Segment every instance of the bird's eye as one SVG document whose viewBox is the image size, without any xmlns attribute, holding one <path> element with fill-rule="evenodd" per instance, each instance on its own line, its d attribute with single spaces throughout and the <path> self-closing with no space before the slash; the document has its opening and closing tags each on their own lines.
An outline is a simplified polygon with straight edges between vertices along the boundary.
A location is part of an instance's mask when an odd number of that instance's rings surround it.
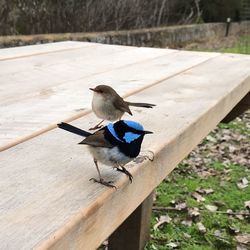
<svg viewBox="0 0 250 250">
<path fill-rule="evenodd" d="M 103 91 L 101 90 L 99 90 L 99 93 L 103 93 Z"/>
</svg>

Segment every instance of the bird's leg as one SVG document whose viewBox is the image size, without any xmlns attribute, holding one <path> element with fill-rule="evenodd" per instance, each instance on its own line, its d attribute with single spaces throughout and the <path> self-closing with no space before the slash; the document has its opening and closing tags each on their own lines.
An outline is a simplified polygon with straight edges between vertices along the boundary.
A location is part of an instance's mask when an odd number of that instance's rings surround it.
<svg viewBox="0 0 250 250">
<path fill-rule="evenodd" d="M 104 122 L 104 120 L 102 120 L 102 121 L 98 123 L 98 124 L 88 130 L 95 130 L 103 127 L 99 125 L 102 125 L 100 124 Z"/>
<path fill-rule="evenodd" d="M 123 166 L 119 166 L 115 168 L 118 170 L 116 171 L 119 171 L 127 175 L 131 183 L 132 183 L 133 177 L 131 173 L 124 167 Z"/>
<path fill-rule="evenodd" d="M 99 177 L 99 180 L 95 179 L 96 178 L 91 178 L 90 181 L 93 180 L 95 182 L 99 183 L 108 187 L 111 187 L 116 189 L 116 186 L 115 186 L 111 184 L 113 182 L 111 181 L 107 182 L 106 180 L 105 182 L 101 175 L 98 165 L 97 161 L 95 158 L 94 161 Z"/>
</svg>

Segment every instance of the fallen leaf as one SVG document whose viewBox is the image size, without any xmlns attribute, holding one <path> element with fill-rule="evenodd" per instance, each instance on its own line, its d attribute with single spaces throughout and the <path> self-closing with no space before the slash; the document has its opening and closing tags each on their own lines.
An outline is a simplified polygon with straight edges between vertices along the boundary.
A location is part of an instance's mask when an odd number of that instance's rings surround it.
<svg viewBox="0 0 250 250">
<path fill-rule="evenodd" d="M 182 202 L 180 203 L 175 205 L 175 208 L 180 211 L 182 210 L 186 210 L 187 209 L 187 205 L 186 202 Z"/>
<path fill-rule="evenodd" d="M 183 235 L 186 239 L 190 239 L 191 237 L 191 235 L 187 233 L 184 232 Z"/>
<path fill-rule="evenodd" d="M 234 216 L 240 220 L 244 220 L 244 218 L 242 214 L 238 214 Z"/>
<path fill-rule="evenodd" d="M 176 243 L 172 242 L 165 245 L 167 246 L 174 249 L 175 247 L 176 249 L 179 245 L 179 243 Z"/>
<path fill-rule="evenodd" d="M 154 226 L 153 229 L 155 230 L 161 225 L 165 223 L 170 223 L 172 221 L 171 217 L 170 217 L 167 215 L 161 215 L 158 221 Z"/>
<path fill-rule="evenodd" d="M 197 225 L 199 232 L 204 233 L 206 233 L 206 229 L 204 225 L 200 222 L 199 222 L 195 225 Z"/>
<path fill-rule="evenodd" d="M 230 233 L 230 234 L 234 234 L 234 235 L 239 233 L 241 231 L 239 229 L 232 226 L 229 226 L 228 229 Z"/>
<path fill-rule="evenodd" d="M 205 205 L 205 206 L 207 209 L 208 210 L 211 212 L 213 212 L 217 211 L 218 207 L 213 205 Z"/>
<path fill-rule="evenodd" d="M 190 227 L 191 225 L 192 227 L 192 220 L 187 219 L 189 220 L 184 220 L 180 223 L 182 224 Z"/>
<path fill-rule="evenodd" d="M 215 142 L 214 143 L 217 141 L 216 138 L 212 137 L 214 136 L 209 135 L 206 137 L 206 141 L 207 140 L 211 142 Z"/>
<path fill-rule="evenodd" d="M 238 188 L 243 189 L 249 186 L 248 185 L 249 182 L 246 177 L 242 178 L 237 184 Z"/>
<path fill-rule="evenodd" d="M 205 201 L 205 198 L 202 196 L 197 192 L 193 192 L 192 191 L 191 196 L 197 200 L 197 202 L 204 201 Z"/>
<path fill-rule="evenodd" d="M 214 234 L 216 237 L 221 237 L 222 233 L 220 230 L 216 230 L 215 229 Z"/>
<path fill-rule="evenodd" d="M 237 244 L 236 250 L 248 250 L 245 246 L 241 244 Z"/>
<path fill-rule="evenodd" d="M 214 205 L 218 206 L 219 207 L 223 207 L 227 205 L 222 201 L 214 201 L 214 203 L 213 201 Z"/>
<path fill-rule="evenodd" d="M 214 193 L 214 190 L 211 188 L 207 189 L 204 189 L 205 193 L 207 194 Z"/>
<path fill-rule="evenodd" d="M 250 242 L 250 234 L 241 234 L 243 235 L 239 235 L 235 236 L 235 238 L 238 243 L 247 244 Z"/>
<path fill-rule="evenodd" d="M 190 217 L 195 218 L 201 215 L 200 214 L 200 213 L 198 208 L 196 207 L 192 208 L 190 208 L 188 209 L 188 213 Z"/>
<path fill-rule="evenodd" d="M 245 208 L 250 209 L 250 201 L 245 201 L 244 204 Z"/>
<path fill-rule="evenodd" d="M 201 194 L 209 194 L 214 192 L 215 191 L 211 188 L 207 189 L 199 188 L 197 188 L 196 191 L 197 192 Z"/>
</svg>

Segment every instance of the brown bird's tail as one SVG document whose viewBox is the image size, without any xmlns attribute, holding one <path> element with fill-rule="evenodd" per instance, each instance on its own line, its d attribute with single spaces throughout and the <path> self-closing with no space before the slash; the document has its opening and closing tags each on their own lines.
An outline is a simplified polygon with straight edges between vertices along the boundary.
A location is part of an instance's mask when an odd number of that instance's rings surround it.
<svg viewBox="0 0 250 250">
<path fill-rule="evenodd" d="M 141 107 L 148 108 L 152 108 L 157 105 L 153 104 L 147 103 L 140 103 L 128 102 L 126 103 L 130 106 Z"/>
</svg>

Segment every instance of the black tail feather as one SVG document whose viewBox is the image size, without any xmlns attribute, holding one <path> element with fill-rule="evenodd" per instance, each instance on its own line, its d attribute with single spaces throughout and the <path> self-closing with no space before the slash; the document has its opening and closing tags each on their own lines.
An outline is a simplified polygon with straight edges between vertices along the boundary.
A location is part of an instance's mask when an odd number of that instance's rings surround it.
<svg viewBox="0 0 250 250">
<path fill-rule="evenodd" d="M 87 137 L 92 134 L 88 132 L 78 128 L 67 123 L 62 122 L 62 123 L 56 125 L 60 128 L 70 132 L 84 137 Z"/>
</svg>

